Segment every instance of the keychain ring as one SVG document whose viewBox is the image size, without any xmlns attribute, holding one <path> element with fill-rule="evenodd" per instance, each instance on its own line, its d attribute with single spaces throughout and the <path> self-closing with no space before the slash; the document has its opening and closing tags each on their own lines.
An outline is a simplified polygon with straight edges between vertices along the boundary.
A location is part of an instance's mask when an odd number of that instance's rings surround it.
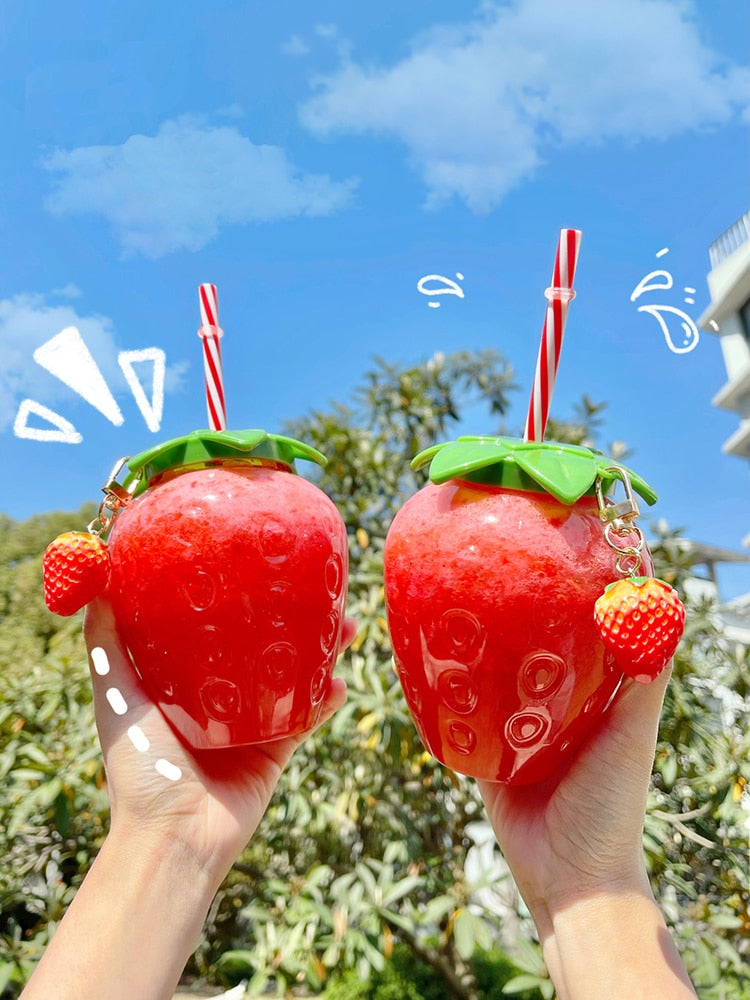
<svg viewBox="0 0 750 1000">
<path fill-rule="evenodd" d="M 625 533 L 618 530 L 613 522 L 605 526 L 604 535 L 608 545 L 617 553 L 616 568 L 623 576 L 634 576 L 641 564 L 642 558 L 641 554 L 645 543 L 645 539 L 639 527 L 633 524 L 629 525 L 627 534 L 634 533 L 637 538 L 636 545 L 621 546 L 615 543 L 612 537 L 613 533 L 621 537 Z M 626 568 L 625 561 L 632 558 L 633 564 L 630 568 Z"/>
</svg>

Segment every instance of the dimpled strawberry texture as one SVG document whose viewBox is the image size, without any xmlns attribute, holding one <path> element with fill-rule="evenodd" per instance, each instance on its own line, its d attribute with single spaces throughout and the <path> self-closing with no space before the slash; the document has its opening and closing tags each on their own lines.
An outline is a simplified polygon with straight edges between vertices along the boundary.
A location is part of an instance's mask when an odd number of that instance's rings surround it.
<svg viewBox="0 0 750 1000">
<path fill-rule="evenodd" d="M 258 467 L 239 472 L 221 468 L 186 472 L 168 479 L 133 500 L 119 515 L 109 540 L 112 569 L 109 591 L 119 627 L 148 690 L 176 729 L 196 748 L 259 742 L 307 729 L 317 720 L 339 647 L 347 586 L 347 539 L 345 526 L 333 502 L 318 487 L 290 471 Z"/>
<path fill-rule="evenodd" d="M 101 539 L 88 533 L 70 531 L 59 536 L 46 548 L 43 559 L 43 581 L 45 601 L 50 611 L 62 616 L 71 616 L 105 590 L 109 573 L 109 561 L 107 549 Z"/>
<path fill-rule="evenodd" d="M 617 690 L 623 676 L 600 638 L 593 616 L 594 601 L 617 575 L 615 554 L 605 542 L 595 500 L 587 496 L 574 505 L 563 505 L 547 494 L 517 492 L 455 480 L 439 486 L 428 484 L 403 505 L 390 528 L 385 549 L 386 606 L 397 671 L 419 733 L 431 753 L 450 768 L 475 777 L 521 784 L 544 779 L 558 769 L 597 723 Z M 644 551 L 644 563 L 650 567 L 650 556 Z"/>
<path fill-rule="evenodd" d="M 671 586 L 655 578 L 647 578 L 639 581 L 624 579 L 613 585 L 598 600 L 595 607 L 595 618 L 605 644 L 611 650 L 623 672 L 638 681 L 646 683 L 654 679 L 666 666 L 674 654 L 684 629 L 685 609 L 676 592 Z"/>
</svg>

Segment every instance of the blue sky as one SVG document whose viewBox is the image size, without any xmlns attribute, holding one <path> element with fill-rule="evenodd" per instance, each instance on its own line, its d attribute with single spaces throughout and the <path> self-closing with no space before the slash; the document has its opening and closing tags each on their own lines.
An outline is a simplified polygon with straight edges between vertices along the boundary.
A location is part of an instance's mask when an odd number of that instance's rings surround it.
<svg viewBox="0 0 750 1000">
<path fill-rule="evenodd" d="M 747 463 L 720 452 L 738 420 L 709 402 L 726 378 L 717 337 L 703 332 L 694 349 L 677 354 L 642 304 L 670 305 L 696 320 L 707 304 L 708 245 L 747 209 L 750 8 L 733 0 L 511 0 L 460 5 L 439 0 L 352 5 L 341 0 L 185 3 L 100 1 L 59 4 L 3 0 L 0 96 L 5 139 L 0 165 L 0 438 L 5 475 L 0 486 L 0 510 L 17 518 L 94 499 L 115 458 L 206 425 L 197 290 L 202 281 L 218 285 L 229 424 L 278 430 L 284 420 L 347 397 L 377 354 L 392 362 L 415 363 L 439 351 L 495 346 L 512 361 L 519 387 L 508 423 L 520 433 L 530 393 L 558 231 L 568 225 L 584 233 L 552 411 L 565 418 L 583 393 L 610 403 L 601 443 L 623 438 L 634 451 L 632 463 L 661 495 L 656 513 L 694 538 L 736 549 L 750 529 Z M 147 349 L 164 353 L 164 405 L 149 425 L 119 362 Z M 79 380 L 72 388 L 41 363 L 61 332 L 57 343 Z M 629 299 L 639 280 L 658 267 L 673 275 L 673 288 Z M 417 288 L 428 273 L 453 279 L 465 294 L 429 297 Z M 29 438 L 18 415 L 26 404 L 25 428 L 66 427 L 71 441 Z M 726 596 L 750 589 L 749 568 L 722 573 Z M 73 327 L 102 378 L 97 388 L 73 346 Z M 150 393 L 149 362 L 134 368 Z M 495 429 L 477 414 L 476 434 Z M 99 407 L 80 393 L 85 381 Z"/>
</svg>

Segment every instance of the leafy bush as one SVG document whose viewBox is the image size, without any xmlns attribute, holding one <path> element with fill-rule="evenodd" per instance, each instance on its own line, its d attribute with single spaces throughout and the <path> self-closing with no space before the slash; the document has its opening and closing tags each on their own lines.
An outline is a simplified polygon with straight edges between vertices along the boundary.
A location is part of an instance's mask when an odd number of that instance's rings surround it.
<svg viewBox="0 0 750 1000">
<path fill-rule="evenodd" d="M 328 986 L 323 995 L 323 1000 L 445 1000 L 446 994 L 444 980 L 436 970 L 416 957 L 407 946 L 398 945 L 382 972 L 373 973 L 367 980 L 363 980 L 353 969 L 345 973 Z M 473 963 L 477 981 L 479 1000 L 507 1000 L 511 994 L 505 991 L 506 987 L 519 977 L 519 969 L 503 954 L 496 950 L 489 952 L 479 950 L 474 957 Z M 535 988 L 511 993 L 518 1000 L 541 1000 L 542 994 Z"/>
<path fill-rule="evenodd" d="M 41 553 L 52 536 L 67 527 L 84 525 L 94 514 L 87 508 L 75 514 L 44 515 L 19 524 L 0 517 L 0 818 L 0 901 L 0 995 L 13 996 L 20 990 L 85 874 L 103 838 L 108 808 L 81 631 L 81 615 L 64 621 L 50 614 L 44 606 L 41 588 Z"/>
<path fill-rule="evenodd" d="M 392 668 L 383 604 L 382 563 L 384 537 L 396 508 L 424 481 L 408 464 L 419 449 L 451 435 L 467 403 L 483 402 L 495 422 L 505 413 L 513 373 L 498 354 L 462 352 L 409 369 L 378 363 L 348 405 L 312 414 L 286 429 L 329 455 L 319 481 L 339 507 L 348 527 L 351 557 L 350 610 L 360 622 L 356 641 L 337 669 L 350 685 L 347 706 L 293 757 L 258 833 L 217 893 L 190 971 L 217 981 L 250 978 L 252 990 L 327 990 L 327 1000 L 359 1000 L 526 997 L 553 996 L 528 917 L 508 878 L 502 910 L 479 902 L 492 874 L 469 880 L 465 864 L 483 808 L 474 783 L 441 767 L 423 751 Z M 0 515 L 0 857 L 0 995 L 16 995 L 100 846 L 106 825 L 104 779 L 95 731 L 79 615 L 63 622 L 44 609 L 40 579 L 41 552 L 55 533 L 89 523 L 94 510 L 49 514 L 18 523 Z M 727 642 L 712 607 L 692 602 L 664 712 L 644 843 L 651 879 L 702 1000 L 749 1000 L 750 925 L 747 872 L 747 761 L 750 757 L 749 650 Z M 659 575 L 680 584 L 689 568 L 675 533 L 663 531 L 655 548 Z M 552 424 L 554 439 L 589 440 L 602 408 L 585 399 L 574 425 Z M 492 948 L 498 944 L 512 955 L 512 964 Z"/>
</svg>

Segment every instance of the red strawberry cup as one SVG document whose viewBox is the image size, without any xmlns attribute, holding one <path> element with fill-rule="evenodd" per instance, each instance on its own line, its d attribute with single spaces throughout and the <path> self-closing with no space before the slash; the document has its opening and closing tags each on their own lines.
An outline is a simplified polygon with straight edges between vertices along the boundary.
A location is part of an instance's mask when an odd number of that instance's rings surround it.
<svg viewBox="0 0 750 1000">
<path fill-rule="evenodd" d="M 468 437 L 429 449 L 413 461 L 416 468 L 429 462 L 430 483 L 408 500 L 393 521 L 385 545 L 386 609 L 396 669 L 419 734 L 430 753 L 446 766 L 476 778 L 519 784 L 543 781 L 567 761 L 608 708 L 622 682 L 629 651 L 607 647 L 594 618 L 594 606 L 609 583 L 640 568 L 650 573 L 652 561 L 634 521 L 638 511 L 632 488 L 651 505 L 657 499 L 648 485 L 634 473 L 613 465 L 603 456 L 583 447 L 499 438 Z M 621 481 L 630 494 L 620 505 L 606 497 Z"/>
<path fill-rule="evenodd" d="M 110 560 L 109 594 L 119 628 L 146 689 L 175 730 L 194 748 L 216 748 L 258 743 L 306 731 L 316 724 L 339 649 L 347 590 L 347 534 L 334 503 L 317 487 L 295 473 L 296 458 L 325 464 L 322 454 L 298 441 L 257 430 L 222 432 L 205 430 L 167 442 L 130 459 L 122 487 L 113 481 L 105 488 L 104 517 Z"/>
</svg>

